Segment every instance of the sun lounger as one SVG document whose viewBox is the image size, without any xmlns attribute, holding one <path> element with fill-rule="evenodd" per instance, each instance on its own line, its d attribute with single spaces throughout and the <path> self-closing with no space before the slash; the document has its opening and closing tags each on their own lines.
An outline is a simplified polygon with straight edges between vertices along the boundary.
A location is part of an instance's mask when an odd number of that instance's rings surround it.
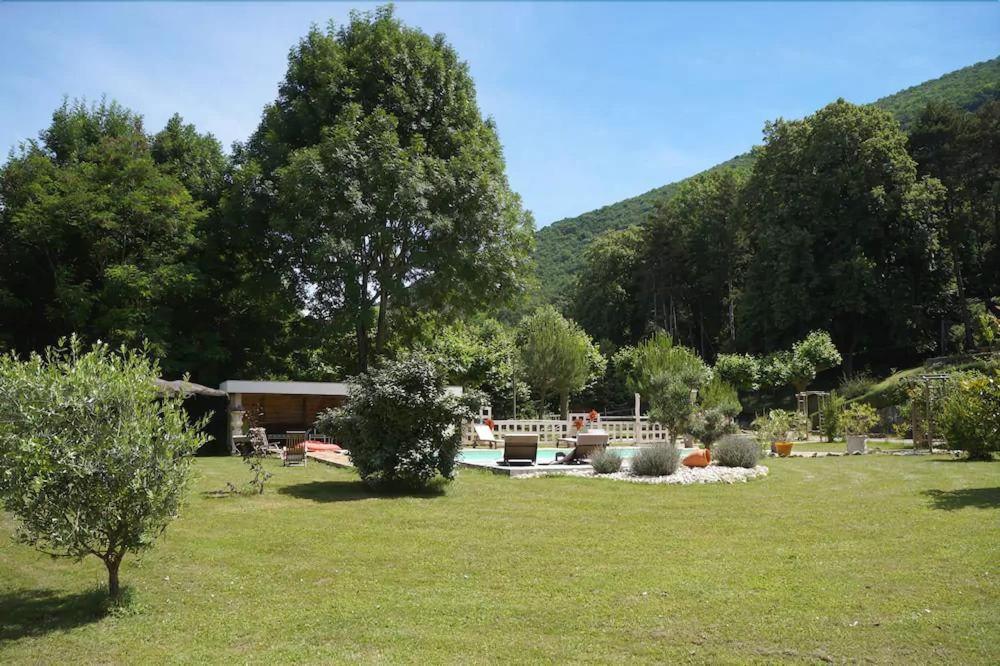
<svg viewBox="0 0 1000 666">
<path fill-rule="evenodd" d="M 473 448 L 478 447 L 479 444 L 488 444 L 492 448 L 496 448 L 496 445 L 501 442 L 495 436 L 491 428 L 485 424 L 476 424 L 474 427 L 475 433 L 475 437 L 473 441 Z"/>
<path fill-rule="evenodd" d="M 609 436 L 605 431 L 590 431 L 585 433 L 579 433 L 576 437 L 574 448 L 569 453 L 562 457 L 558 457 L 555 463 L 559 464 L 582 463 L 588 461 L 595 452 L 603 450 L 607 447 Z"/>
<path fill-rule="evenodd" d="M 519 464 L 524 465 L 536 465 L 539 435 L 535 433 L 511 433 L 504 436 L 504 446 L 502 464 L 509 465 Z"/>
</svg>

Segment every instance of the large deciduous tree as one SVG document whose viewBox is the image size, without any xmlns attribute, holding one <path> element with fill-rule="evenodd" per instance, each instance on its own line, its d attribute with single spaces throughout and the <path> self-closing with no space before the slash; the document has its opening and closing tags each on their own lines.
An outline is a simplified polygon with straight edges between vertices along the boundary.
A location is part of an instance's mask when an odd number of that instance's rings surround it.
<svg viewBox="0 0 1000 666">
<path fill-rule="evenodd" d="M 291 50 L 288 69 L 277 100 L 266 109 L 260 126 L 241 155 L 242 169 L 258 169 L 264 185 L 256 191 L 250 214 L 263 215 L 280 241 L 280 251 L 305 309 L 314 317 L 352 327 L 356 340 L 358 366 L 364 370 L 370 359 L 385 353 L 393 321 L 415 308 L 432 306 L 442 312 L 461 313 L 509 299 L 520 287 L 532 241 L 532 221 L 507 183 L 501 147 L 493 123 L 480 115 L 469 70 L 441 35 L 432 38 L 397 21 L 390 6 L 368 13 L 353 13 L 347 25 L 313 30 Z"/>
<path fill-rule="evenodd" d="M 785 345 L 812 328 L 831 330 L 838 346 L 846 351 L 848 364 L 856 351 L 915 346 L 926 342 L 927 322 L 944 303 L 948 277 L 941 252 L 940 183 L 932 179 L 918 180 L 915 163 L 906 151 L 906 136 L 888 112 L 839 100 L 801 121 L 778 121 L 765 126 L 765 145 L 756 151 L 756 162 L 748 187 L 748 214 L 754 251 L 743 299 L 744 341 L 760 350 Z"/>
<path fill-rule="evenodd" d="M 18 521 L 20 539 L 46 553 L 80 559 L 93 554 L 107 565 L 110 596 L 119 596 L 119 569 L 125 554 L 149 548 L 177 513 L 187 481 L 191 457 L 206 439 L 190 422 L 182 406 L 183 395 L 162 394 L 155 384 L 160 369 L 143 355 L 129 351 L 114 352 L 104 343 L 86 351 L 75 336 L 65 348 L 53 348 L 22 361 L 11 355 L 0 357 L 0 502 Z"/>
<path fill-rule="evenodd" d="M 27 141 L 0 171 L 0 329 L 11 348 L 23 351 L 40 350 L 71 330 L 90 338 L 132 343 L 146 339 L 158 353 L 165 353 L 176 334 L 170 323 L 178 297 L 193 279 L 188 253 L 195 241 L 195 228 L 204 215 L 180 180 L 156 165 L 140 117 L 114 103 L 66 103 L 54 112 L 51 126 L 35 141 Z"/>
<path fill-rule="evenodd" d="M 568 418 L 569 400 L 571 395 L 582 390 L 605 370 L 606 361 L 588 334 L 575 323 L 564 318 L 552 306 L 545 306 L 523 320 L 519 325 L 517 340 L 520 349 L 521 371 L 543 409 L 550 397 L 559 396 L 561 418 Z"/>
</svg>

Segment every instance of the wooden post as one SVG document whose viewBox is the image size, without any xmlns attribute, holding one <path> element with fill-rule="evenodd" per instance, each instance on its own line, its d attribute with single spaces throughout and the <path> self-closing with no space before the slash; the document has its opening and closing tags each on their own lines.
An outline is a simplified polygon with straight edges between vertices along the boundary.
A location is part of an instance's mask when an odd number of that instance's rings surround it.
<svg viewBox="0 0 1000 666">
<path fill-rule="evenodd" d="M 639 393 L 634 393 L 634 442 L 637 446 L 640 442 L 641 432 L 641 399 Z"/>
<path fill-rule="evenodd" d="M 227 441 L 231 455 L 235 455 L 239 454 L 233 437 L 243 435 L 243 423 L 244 411 L 242 403 L 242 394 L 237 393 L 230 395 L 229 424 L 227 431 Z"/>
</svg>

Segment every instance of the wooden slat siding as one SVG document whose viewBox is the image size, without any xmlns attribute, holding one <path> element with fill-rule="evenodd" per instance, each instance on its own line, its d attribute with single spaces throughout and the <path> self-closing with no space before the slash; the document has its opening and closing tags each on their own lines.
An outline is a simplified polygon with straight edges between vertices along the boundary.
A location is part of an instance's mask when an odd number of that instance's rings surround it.
<svg viewBox="0 0 1000 666">
<path fill-rule="evenodd" d="M 319 413 L 329 408 L 341 406 L 346 398 L 339 396 L 315 396 L 268 394 L 243 394 L 243 404 L 248 413 L 256 413 L 262 409 L 262 425 L 271 433 L 277 434 L 292 430 L 311 430 Z"/>
</svg>

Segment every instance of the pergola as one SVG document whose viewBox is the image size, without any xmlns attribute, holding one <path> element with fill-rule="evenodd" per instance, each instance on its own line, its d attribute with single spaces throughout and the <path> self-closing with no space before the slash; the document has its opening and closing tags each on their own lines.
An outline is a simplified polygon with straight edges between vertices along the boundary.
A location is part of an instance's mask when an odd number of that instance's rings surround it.
<svg viewBox="0 0 1000 666">
<path fill-rule="evenodd" d="M 824 420 L 823 415 L 823 410 L 831 393 L 824 391 L 804 391 L 796 394 L 797 406 L 797 412 L 803 415 L 808 423 L 807 427 L 810 432 L 816 432 L 822 430 Z M 813 404 L 815 404 L 815 410 L 811 409 Z"/>
</svg>

